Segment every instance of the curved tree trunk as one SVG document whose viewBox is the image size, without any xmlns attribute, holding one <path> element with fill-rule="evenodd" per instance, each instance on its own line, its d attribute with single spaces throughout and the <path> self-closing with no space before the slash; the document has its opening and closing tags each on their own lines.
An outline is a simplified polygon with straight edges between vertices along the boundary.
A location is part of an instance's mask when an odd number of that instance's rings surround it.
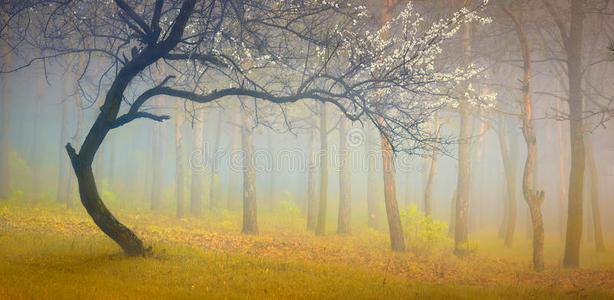
<svg viewBox="0 0 614 300">
<path fill-rule="evenodd" d="M 432 152 L 431 157 L 430 166 L 425 190 L 424 203 L 424 211 L 426 216 L 432 216 L 432 202 L 431 197 L 434 180 L 436 172 L 437 162 L 438 156 L 438 152 L 435 148 Z M 440 122 L 439 117 L 439 110 L 435 114 L 434 124 L 435 132 L 435 138 L 439 137 Z"/>
<path fill-rule="evenodd" d="M 118 221 L 105 206 L 98 193 L 92 169 L 92 162 L 104 139 L 112 128 L 123 125 L 123 123 L 117 124 L 117 118 L 121 105 L 124 92 L 131 80 L 147 67 L 159 59 L 177 45 L 182 35 L 188 19 L 196 4 L 196 0 L 185 0 L 182 6 L 169 35 L 163 43 L 145 49 L 120 69 L 106 95 L 104 103 L 100 108 L 100 112 L 85 139 L 78 153 L 70 144 L 65 145 L 78 181 L 81 201 L 86 210 L 100 229 L 120 246 L 128 256 L 135 256 L 144 255 L 145 251 L 142 241 L 129 229 Z"/>
<path fill-rule="evenodd" d="M 525 200 L 528 205 L 532 224 L 533 242 L 533 266 L 535 271 L 542 271 L 544 268 L 543 247 L 544 243 L 544 235 L 543 220 L 541 211 L 541 207 L 544 200 L 544 192 L 535 190 L 536 181 L 535 176 L 536 157 L 537 157 L 536 137 L 532 115 L 532 105 L 530 92 L 531 76 L 531 54 L 530 45 L 522 24 L 518 18 L 505 4 L 503 8 L 506 13 L 512 20 L 522 49 L 523 67 L 523 85 L 522 89 L 523 97 L 523 101 L 521 109 L 522 127 L 523 136 L 527 145 L 527 154 L 523 174 L 523 182 L 522 189 Z"/>
<path fill-rule="evenodd" d="M 349 121 L 346 117 L 340 121 L 339 134 L 340 141 L 339 142 L 339 201 L 338 224 L 337 233 L 339 234 L 351 234 L 351 175 L 348 142 L 347 142 L 349 126 Z"/>
<path fill-rule="evenodd" d="M 315 231 L 316 235 L 324 235 L 325 233 L 326 214 L 327 210 L 328 176 L 327 136 L 326 103 L 320 103 L 320 146 L 321 144 L 320 157 L 321 172 L 320 181 L 320 196 L 318 210 L 317 222 Z"/>
<path fill-rule="evenodd" d="M 243 153 L 243 218 L 242 233 L 247 234 L 254 234 L 258 233 L 257 214 L 257 205 L 255 191 L 255 167 L 253 157 L 253 145 L 251 128 L 249 128 L 247 113 L 242 110 L 241 135 L 241 142 Z"/>
</svg>

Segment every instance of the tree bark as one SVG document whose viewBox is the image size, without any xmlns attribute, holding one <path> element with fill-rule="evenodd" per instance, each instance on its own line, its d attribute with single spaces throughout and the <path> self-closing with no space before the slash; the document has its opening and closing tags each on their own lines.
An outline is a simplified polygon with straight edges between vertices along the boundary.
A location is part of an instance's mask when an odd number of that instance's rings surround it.
<svg viewBox="0 0 614 300">
<path fill-rule="evenodd" d="M 176 160 L 176 196 L 177 200 L 176 215 L 177 218 L 181 218 L 185 217 L 184 210 L 185 212 L 184 203 L 184 190 L 185 186 L 184 179 L 184 166 L 183 151 L 182 128 L 184 120 L 183 111 L 183 105 L 179 103 L 176 110 L 175 123 L 175 138 Z"/>
<path fill-rule="evenodd" d="M 587 159 L 589 167 L 590 177 L 590 195 L 593 224 L 594 237 L 596 249 L 599 251 L 605 251 L 605 248 L 600 214 L 599 203 L 599 179 L 592 146 L 592 142 L 590 139 L 590 135 L 587 134 L 585 140 Z"/>
<path fill-rule="evenodd" d="M 339 133 L 340 142 L 339 140 L 339 200 L 338 223 L 337 234 L 351 234 L 351 185 L 350 154 L 347 141 L 349 128 L 350 124 L 347 118 L 342 117 L 340 122 Z"/>
<path fill-rule="evenodd" d="M 316 226 L 316 221 L 318 208 L 318 204 L 315 197 L 316 181 L 315 183 L 316 177 L 317 160 L 316 143 L 317 138 L 316 131 L 316 125 L 313 116 L 311 120 L 312 125 L 310 130 L 309 147 L 309 162 L 307 178 L 307 230 L 315 230 Z"/>
<path fill-rule="evenodd" d="M 516 161 L 514 153 L 516 153 L 515 149 L 517 149 L 514 134 L 509 132 L 509 121 L 507 118 L 501 117 L 501 128 L 497 130 L 502 159 L 504 170 L 506 191 L 505 204 L 505 213 L 504 220 L 502 224 L 502 233 L 501 235 L 504 239 L 504 245 L 509 248 L 513 245 L 514 236 L 516 225 L 517 215 L 516 190 Z"/>
<path fill-rule="evenodd" d="M 243 156 L 243 218 L 242 233 L 247 234 L 254 234 L 258 233 L 257 214 L 257 205 L 255 191 L 255 169 L 253 157 L 253 150 L 252 131 L 248 122 L 248 117 L 246 112 L 242 110 L 241 115 L 242 119 L 241 126 L 241 141 Z"/>
<path fill-rule="evenodd" d="M 536 164 L 537 150 L 536 136 L 532 116 L 532 105 L 530 92 L 531 76 L 531 54 L 530 45 L 522 24 L 518 18 L 508 7 L 504 5 L 503 9 L 513 22 L 515 30 L 521 46 L 523 62 L 523 75 L 522 88 L 523 100 L 521 108 L 522 127 L 523 135 L 527 145 L 527 155 L 524 168 L 522 189 L 525 200 L 529 207 L 532 226 L 533 238 L 533 266 L 535 271 L 543 271 L 544 267 L 543 249 L 544 239 L 544 235 L 543 220 L 541 210 L 541 206 L 544 200 L 544 192 L 536 190 L 535 168 Z"/>
<path fill-rule="evenodd" d="M 559 155 L 558 159 L 559 167 L 559 184 L 560 188 L 559 193 L 559 229 L 561 240 L 565 240 L 566 214 L 567 214 L 566 209 L 565 203 L 568 196 L 567 191 L 565 179 L 565 162 L 566 150 L 564 146 L 563 136 L 562 131 L 562 126 L 560 120 L 557 123 L 557 130 L 559 150 Z M 559 104 L 557 100 L 557 111 L 560 111 Z"/>
<path fill-rule="evenodd" d="M 2 103 L 0 115 L 0 178 L 3 178 L 0 181 L 0 200 L 6 200 L 9 196 L 9 180 L 10 176 L 9 163 L 9 148 L 8 144 L 9 128 L 9 101 L 10 78 L 9 74 L 0 75 L 1 85 L 0 100 Z M 1 53 L 4 60 L 4 63 L 8 68 L 11 64 L 11 58 L 9 45 L 6 42 L 2 44 Z M 5 19 L 8 19 L 8 15 L 5 14 Z"/>
<path fill-rule="evenodd" d="M 191 215 L 198 218 L 202 216 L 202 203 L 204 176 L 203 177 L 204 169 L 204 152 L 203 147 L 204 123 L 204 111 L 200 106 L 195 114 L 197 119 L 195 121 L 194 119 L 193 142 L 191 159 L 192 177 L 190 196 L 190 209 Z"/>
<path fill-rule="evenodd" d="M 436 172 L 438 155 L 438 151 L 435 149 L 433 149 L 431 155 L 429 172 L 428 173 L 427 181 L 425 189 L 424 204 L 424 211 L 426 216 L 432 216 L 432 202 L 431 198 L 433 185 Z M 439 115 L 439 110 L 435 114 L 434 118 L 435 138 L 439 137 L 440 124 Z"/>
<path fill-rule="evenodd" d="M 580 245 L 582 236 L 583 210 L 582 204 L 583 200 L 585 161 L 585 153 L 583 139 L 583 108 L 582 89 L 581 85 L 582 81 L 582 65 L 581 58 L 584 11 L 584 0 L 573 0 L 570 7 L 571 15 L 571 21 L 569 35 L 566 39 L 567 62 L 569 85 L 569 93 L 568 102 L 569 106 L 571 154 L 571 166 L 569 183 L 568 206 L 568 215 L 564 261 L 565 267 L 579 267 Z M 564 36 L 566 32 L 561 32 Z"/>
<path fill-rule="evenodd" d="M 454 253 L 458 255 L 464 255 L 466 246 L 469 240 L 468 233 L 468 213 L 470 185 L 471 169 L 471 144 L 470 142 L 472 131 L 471 111 L 467 100 L 463 99 L 459 103 L 460 115 L 460 143 L 458 147 L 458 176 L 456 204 L 455 232 L 455 246 Z M 471 29 L 469 24 L 464 24 L 463 45 L 465 52 L 465 58 L 469 57 L 471 49 L 470 41 L 471 37 Z"/>
<path fill-rule="evenodd" d="M 396 198 L 396 190 L 394 162 L 394 154 L 391 146 L 386 138 L 382 135 L 381 140 L 382 152 L 383 168 L 384 188 L 385 204 L 388 221 L 391 246 L 392 250 L 401 252 L 405 250 L 405 245 L 403 233 L 398 206 Z"/>
<path fill-rule="evenodd" d="M 317 222 L 315 231 L 316 235 L 324 235 L 325 233 L 326 214 L 327 210 L 328 176 L 327 133 L 327 122 L 326 103 L 322 102 L 320 105 L 320 161 L 321 168 L 320 185 L 320 195 L 319 200 Z"/>
</svg>

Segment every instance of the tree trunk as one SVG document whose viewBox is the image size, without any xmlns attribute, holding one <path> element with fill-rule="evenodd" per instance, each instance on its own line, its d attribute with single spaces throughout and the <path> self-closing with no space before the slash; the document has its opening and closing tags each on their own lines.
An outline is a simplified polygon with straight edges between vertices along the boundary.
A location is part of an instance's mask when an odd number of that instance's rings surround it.
<svg viewBox="0 0 614 300">
<path fill-rule="evenodd" d="M 368 227 L 370 228 L 377 229 L 379 225 L 380 215 L 380 204 L 378 195 L 376 171 L 377 165 L 377 158 L 376 156 L 379 152 L 376 146 L 377 140 L 373 135 L 371 124 L 367 123 L 365 127 L 365 148 L 367 159 L 367 166 L 368 170 L 367 181 L 367 198 L 368 220 Z"/>
<path fill-rule="evenodd" d="M 162 160 L 162 134 L 161 125 L 157 124 L 153 124 L 152 137 L 152 159 L 151 163 L 152 177 L 150 207 L 151 211 L 157 211 L 161 210 L 162 206 L 161 183 L 162 185 L 160 165 Z M 160 107 L 160 102 L 159 99 L 156 103 L 156 106 Z"/>
<path fill-rule="evenodd" d="M 587 135 L 585 141 L 586 151 L 589 168 L 590 176 L 590 193 L 591 207 L 593 223 L 594 237 L 596 249 L 599 251 L 605 251 L 605 248 L 601 221 L 599 205 L 599 179 L 592 146 L 592 142 L 589 135 Z"/>
<path fill-rule="evenodd" d="M 504 221 L 502 225 L 503 230 L 501 235 L 504 239 L 504 245 L 509 248 L 513 245 L 513 242 L 517 217 L 516 188 L 516 161 L 514 153 L 516 153 L 516 148 L 515 135 L 510 132 L 510 125 L 507 124 L 511 121 L 502 116 L 500 123 L 502 128 L 497 130 L 497 134 L 499 142 L 504 170 L 506 191 L 505 204 L 505 212 Z"/>
<path fill-rule="evenodd" d="M 0 100 L 2 103 L 0 115 L 0 178 L 3 178 L 0 181 L 0 200 L 6 200 L 9 196 L 9 180 L 10 176 L 9 163 L 9 149 L 8 145 L 9 129 L 9 94 L 10 82 L 9 84 L 10 77 L 8 73 L 0 76 L 1 83 L 0 90 Z M 2 44 L 1 53 L 6 67 L 10 67 L 11 63 L 10 49 L 8 44 L 6 42 Z M 4 18 L 9 18 L 6 14 Z"/>
<path fill-rule="evenodd" d="M 176 196 L 177 200 L 176 215 L 177 218 L 182 218 L 185 216 L 184 211 L 185 211 L 184 204 L 184 190 L 185 186 L 184 179 L 184 168 L 183 149 L 182 132 L 182 128 L 184 120 L 183 109 L 183 105 L 180 103 L 177 107 L 176 111 L 175 120 L 175 132 L 176 166 Z"/>
<path fill-rule="evenodd" d="M 318 210 L 317 222 L 315 231 L 316 235 L 324 235 L 325 233 L 326 214 L 327 210 L 328 176 L 327 136 L 326 103 L 322 102 L 320 105 L 320 159 L 321 170 L 320 183 L 320 196 Z"/>
<path fill-rule="evenodd" d="M 234 170 L 237 166 L 232 166 L 229 170 L 229 186 L 227 202 L 227 206 L 228 210 L 238 210 L 237 198 L 235 195 L 235 193 L 238 189 L 237 177 Z M 241 129 L 240 125 L 241 121 L 240 113 L 237 113 L 234 120 L 232 126 L 234 126 L 233 131 L 232 143 L 230 147 L 230 164 L 234 164 L 233 158 L 236 154 L 235 151 L 240 142 L 240 135 Z"/>
<path fill-rule="evenodd" d="M 221 134 L 221 130 L 222 114 L 218 113 L 217 123 L 216 128 L 214 144 L 212 149 L 211 158 L 212 159 L 211 168 L 209 198 L 209 205 L 211 210 L 216 210 L 219 206 L 219 198 L 218 194 L 219 185 L 218 162 L 218 151 L 220 138 Z"/>
<path fill-rule="evenodd" d="M 433 185 L 436 172 L 437 162 L 438 156 L 438 152 L 435 148 L 431 154 L 430 164 L 425 191 L 424 202 L 424 210 L 426 216 L 432 216 L 432 202 L 431 198 Z M 439 117 L 439 110 L 435 114 L 434 124 L 435 132 L 435 138 L 439 137 L 440 122 Z"/>
<path fill-rule="evenodd" d="M 405 251 L 405 245 L 403 233 L 396 196 L 396 191 L 394 161 L 394 154 L 391 146 L 386 138 L 382 135 L 381 139 L 383 167 L 384 188 L 385 204 L 388 221 L 391 245 L 392 251 Z"/>
<path fill-rule="evenodd" d="M 532 105 L 530 92 L 531 76 L 531 54 L 530 45 L 522 24 L 516 15 L 514 14 L 504 5 L 504 11 L 512 20 L 521 46 L 523 62 L 523 84 L 522 88 L 523 100 L 521 108 L 522 128 L 523 136 L 527 145 L 527 154 L 523 174 L 523 183 L 522 187 L 524 198 L 529 207 L 533 237 L 533 266 L 535 271 L 542 271 L 544 268 L 543 247 L 544 241 L 544 235 L 543 220 L 541 210 L 541 206 L 544 200 L 544 191 L 536 191 L 536 168 L 537 148 L 536 137 L 532 115 Z"/>
<path fill-rule="evenodd" d="M 271 168 L 269 172 L 269 191 L 268 196 L 269 194 L 268 204 L 270 212 L 274 212 L 277 207 L 277 201 L 275 191 L 275 178 L 276 168 L 277 166 L 274 158 L 271 162 Z M 268 136 L 268 150 L 271 157 L 275 158 L 275 150 L 273 144 L 273 134 L 271 131 Z"/>
<path fill-rule="evenodd" d="M 448 234 L 450 236 L 454 236 L 455 234 L 456 218 L 456 214 L 457 194 L 457 189 L 453 192 L 450 211 L 450 222 Z"/>
<path fill-rule="evenodd" d="M 247 234 L 254 234 L 258 233 L 257 214 L 257 207 L 255 191 L 255 169 L 253 157 L 253 149 L 252 132 L 248 120 L 247 112 L 242 111 L 241 134 L 241 141 L 243 156 L 243 218 L 242 233 Z"/>
<path fill-rule="evenodd" d="M 339 142 L 339 202 L 338 223 L 337 234 L 351 234 L 351 185 L 350 154 L 347 141 L 349 126 L 349 119 L 342 117 L 342 120 L 340 121 L 339 134 L 340 141 Z"/>
<path fill-rule="evenodd" d="M 316 139 L 317 141 L 316 129 L 316 125 L 313 116 L 311 120 L 312 124 L 310 132 L 309 145 L 309 162 L 307 178 L 307 230 L 315 230 L 316 224 L 316 220 L 318 208 L 318 204 L 315 197 L 315 193 L 316 185 L 315 181 L 317 164 Z"/>
<path fill-rule="evenodd" d="M 203 186 L 204 180 L 203 176 L 204 170 L 204 153 L 203 149 L 204 121 L 204 109 L 198 106 L 196 114 L 196 119 L 194 120 L 193 141 L 191 160 L 190 164 L 192 173 L 191 179 L 192 177 L 190 196 L 190 209 L 191 215 L 198 218 L 202 216 L 202 206 Z"/>
<path fill-rule="evenodd" d="M 565 267 L 579 267 L 580 246 L 582 235 L 583 194 L 584 182 L 585 158 L 583 138 L 583 108 L 582 89 L 581 85 L 582 81 L 582 65 L 581 61 L 584 7 L 584 0 L 569 1 L 571 2 L 571 21 L 569 33 L 566 44 L 568 76 L 569 82 L 569 93 L 568 102 L 569 106 L 571 155 L 571 163 L 568 200 L 568 215 L 564 261 Z"/>
<path fill-rule="evenodd" d="M 462 99 L 459 106 L 460 112 L 460 143 L 458 147 L 458 176 L 456 204 L 455 235 L 455 248 L 454 253 L 458 255 L 463 255 L 466 251 L 464 250 L 469 239 L 468 234 L 468 211 L 469 201 L 470 181 L 471 173 L 470 169 L 471 165 L 471 144 L 470 142 L 472 131 L 471 111 L 467 100 Z M 465 57 L 469 57 L 471 49 L 470 42 L 470 24 L 465 24 L 463 39 L 463 44 L 465 52 Z"/>
<path fill-rule="evenodd" d="M 559 229 L 561 240 L 564 240 L 565 236 L 566 218 L 567 213 L 565 203 L 568 196 L 567 191 L 565 179 L 565 158 L 566 150 L 564 146 L 562 130 L 562 126 L 560 121 L 557 121 L 557 130 L 559 150 L 559 184 L 560 188 L 559 195 Z M 560 111 L 559 104 L 557 100 L 557 111 Z"/>
</svg>

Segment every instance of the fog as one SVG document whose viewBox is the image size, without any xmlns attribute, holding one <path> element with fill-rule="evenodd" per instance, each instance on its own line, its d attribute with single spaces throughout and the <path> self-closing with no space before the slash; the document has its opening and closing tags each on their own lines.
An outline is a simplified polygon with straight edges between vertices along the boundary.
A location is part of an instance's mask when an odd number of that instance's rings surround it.
<svg viewBox="0 0 614 300">
<path fill-rule="evenodd" d="M 228 256 L 260 269 L 264 256 L 295 271 L 304 268 L 329 268 L 352 293 L 333 293 L 326 284 L 314 283 L 292 293 L 277 288 L 295 281 L 323 280 L 321 274 L 304 279 L 263 274 L 245 276 L 267 282 L 264 292 L 239 280 L 234 287 L 216 287 L 207 277 L 189 288 L 177 277 L 165 297 L 326 297 L 418 297 L 407 284 L 439 283 L 445 287 L 441 295 L 430 285 L 422 287 L 422 297 L 550 297 L 571 291 L 585 297 L 612 295 L 614 232 L 614 144 L 612 127 L 614 8 L 608 1 L 395 1 L 337 2 L 197 1 L 180 1 L 87 1 L 67 4 L 11 1 L 2 4 L 1 57 L 0 214 L 0 256 L 19 265 L 20 253 L 70 268 L 79 261 L 53 262 L 57 258 L 107 255 L 146 256 L 191 272 L 205 265 L 209 253 L 226 253 L 226 264 L 210 272 L 242 273 L 228 266 Z M 14 271 L 47 273 L 5 263 L 0 269 L 13 277 L 0 282 L 0 298 L 41 297 L 27 291 Z M 146 297 L 149 292 L 101 287 L 104 292 L 53 292 L 52 298 Z M 212 246 L 214 242 L 198 242 L 201 236 L 218 235 L 233 246 Z M 177 41 L 172 36 L 184 13 L 194 9 Z M 182 265 L 175 257 L 192 257 L 186 248 L 199 250 L 193 266 Z M 381 293 L 370 284 L 392 275 L 390 286 Z M 51 274 L 40 288 L 62 282 Z M 154 26 L 156 6 L 162 3 L 160 24 Z M 252 243 L 273 240 L 265 251 Z M 491 275 L 498 265 L 512 273 Z M 300 248 L 324 259 L 302 256 Z M 186 235 L 180 242 L 170 238 L 179 232 Z M 283 254 L 289 242 L 301 245 Z M 154 279 L 143 283 L 146 289 L 158 284 Z M 477 291 L 485 286 L 508 290 Z M 346 267 L 357 273 L 340 275 Z M 94 239 L 82 246 L 79 238 Z M 365 293 L 350 286 L 363 285 Z M 584 269 L 587 278 L 576 279 Z M 118 272 L 128 282 L 134 278 Z"/>
</svg>

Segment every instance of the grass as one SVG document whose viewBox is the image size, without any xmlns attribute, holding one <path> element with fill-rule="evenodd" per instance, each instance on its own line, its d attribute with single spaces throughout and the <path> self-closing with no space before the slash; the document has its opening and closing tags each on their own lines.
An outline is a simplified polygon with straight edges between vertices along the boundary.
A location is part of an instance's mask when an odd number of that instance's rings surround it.
<svg viewBox="0 0 614 300">
<path fill-rule="evenodd" d="M 477 254 L 460 258 L 448 254 L 447 250 L 423 254 L 389 252 L 386 235 L 358 227 L 352 236 L 340 237 L 332 234 L 319 238 L 305 231 L 302 222 L 285 218 L 282 226 L 275 216 L 261 217 L 261 233 L 256 236 L 241 235 L 238 231 L 239 215 L 226 212 L 199 219 L 177 220 L 169 216 L 123 212 L 118 216 L 137 231 L 154 249 L 153 255 L 145 258 L 127 258 L 120 254 L 118 247 L 95 228 L 83 212 L 67 212 L 59 209 L 0 206 L 0 299 L 183 299 L 206 298 L 361 298 L 372 299 L 429 298 L 489 299 L 508 298 L 595 298 L 612 299 L 614 295 L 614 257 L 606 254 L 593 259 L 589 267 L 577 270 L 560 269 L 556 258 L 547 261 L 547 271 L 540 274 L 531 272 L 524 243 L 519 238 L 516 248 L 504 251 L 493 242 L 481 242 Z M 556 251 L 553 243 L 546 251 Z M 586 251 L 584 257 L 594 254 Z"/>
</svg>

